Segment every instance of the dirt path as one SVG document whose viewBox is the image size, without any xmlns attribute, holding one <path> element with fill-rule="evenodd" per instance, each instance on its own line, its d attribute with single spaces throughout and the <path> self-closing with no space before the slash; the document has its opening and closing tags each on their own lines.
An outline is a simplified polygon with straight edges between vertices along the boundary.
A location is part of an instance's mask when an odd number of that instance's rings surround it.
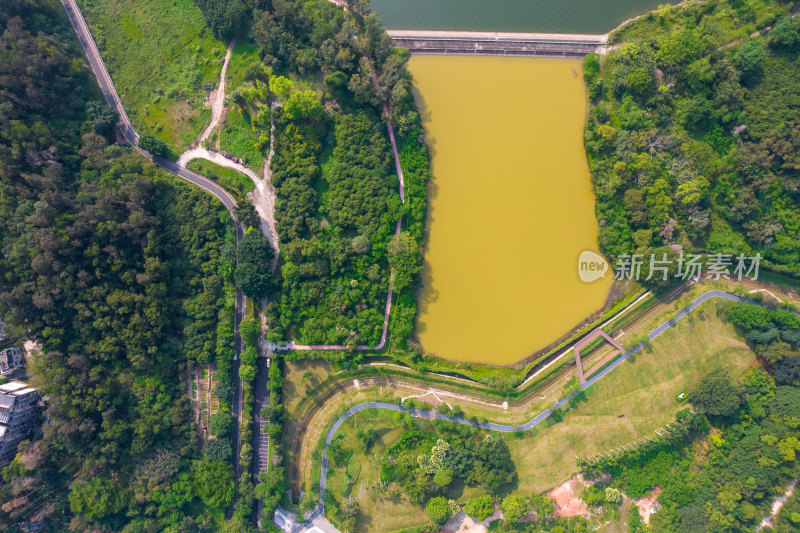
<svg viewBox="0 0 800 533">
<path fill-rule="evenodd" d="M 224 167 L 230 168 L 248 177 L 253 181 L 255 189 L 246 196 L 251 199 L 260 219 L 262 232 L 268 239 L 275 250 L 279 252 L 278 236 L 275 226 L 274 212 L 275 208 L 275 192 L 268 178 L 262 179 L 252 170 L 237 162 L 230 160 L 220 153 L 200 146 L 186 151 L 178 158 L 178 164 L 184 168 L 189 161 L 196 159 L 204 159 Z M 277 252 L 272 266 L 273 270 L 277 264 Z"/>
<path fill-rule="evenodd" d="M 761 531 L 766 527 L 772 527 L 773 520 L 779 513 L 784 504 L 786 503 L 793 493 L 798 483 L 797 479 L 786 489 L 785 493 L 774 500 L 772 506 L 771 514 L 763 519 L 755 531 Z"/>
<path fill-rule="evenodd" d="M 262 230 L 266 235 L 269 230 L 270 240 L 276 251 L 271 267 L 274 272 L 278 264 L 279 252 L 279 243 L 274 216 L 276 201 L 276 193 L 271 181 L 272 172 L 271 167 L 272 159 L 275 153 L 275 133 L 274 110 L 282 105 L 280 102 L 273 102 L 270 107 L 270 141 L 268 154 L 264 161 L 263 179 L 260 184 L 256 183 L 256 189 L 253 193 L 253 201 L 256 206 L 261 205 L 264 207 L 263 212 L 259 212 L 262 222 Z M 268 224 L 268 229 L 265 229 L 264 222 Z M 257 203 L 255 193 L 259 194 Z"/>
<path fill-rule="evenodd" d="M 249 177 L 253 182 L 255 189 L 246 196 L 252 201 L 260 220 L 261 230 L 276 251 L 271 267 L 274 272 L 278 262 L 279 244 L 274 215 L 276 196 L 274 189 L 270 182 L 271 173 L 270 166 L 274 151 L 274 120 L 271 118 L 270 133 L 270 148 L 268 156 L 264 161 L 264 179 L 260 178 L 254 171 L 241 164 L 227 158 L 219 152 L 210 150 L 204 146 L 206 142 L 216 129 L 224 124 L 226 78 L 227 70 L 232 52 L 238 37 L 232 40 L 227 49 L 218 87 L 210 93 L 209 98 L 212 114 L 210 123 L 188 150 L 179 156 L 178 163 L 183 168 L 191 160 L 200 158 L 234 170 Z M 272 110 L 280 104 L 272 104 Z"/>
<path fill-rule="evenodd" d="M 227 69 L 232 52 L 238 38 L 236 36 L 231 42 L 228 47 L 225 55 L 219 83 L 216 89 L 211 91 L 209 95 L 208 103 L 211 108 L 211 120 L 209 124 L 193 144 L 192 146 L 203 146 L 206 140 L 210 137 L 213 132 L 221 123 L 225 107 L 225 86 Z"/>
<path fill-rule="evenodd" d="M 189 150 L 179 156 L 178 165 L 184 168 L 192 159 L 203 159 L 234 170 L 249 177 L 253 182 L 255 189 L 247 195 L 252 202 L 260 220 L 261 230 L 275 250 L 279 252 L 278 236 L 276 231 L 274 215 L 276 194 L 269 180 L 271 175 L 270 166 L 271 160 L 274 153 L 274 120 L 271 120 L 270 145 L 269 156 L 265 159 L 264 178 L 260 178 L 254 171 L 235 161 L 229 159 L 219 152 L 206 148 L 205 143 L 214 131 L 224 125 L 226 77 L 232 51 L 238 37 L 232 40 L 227 49 L 220 77 L 218 87 L 210 93 L 208 102 L 211 108 L 212 114 L 210 123 L 200 135 L 192 144 Z M 271 266 L 273 271 L 277 267 L 278 257 L 277 252 Z"/>
</svg>

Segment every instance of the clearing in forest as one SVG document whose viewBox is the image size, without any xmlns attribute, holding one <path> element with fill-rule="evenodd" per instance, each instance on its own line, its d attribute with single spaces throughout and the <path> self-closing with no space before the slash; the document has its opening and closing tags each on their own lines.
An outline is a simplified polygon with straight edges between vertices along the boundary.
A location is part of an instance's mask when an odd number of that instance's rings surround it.
<svg viewBox="0 0 800 533">
<path fill-rule="evenodd" d="M 154 0 L 118 0 L 113 2 L 94 0 L 77 0 L 88 23 L 132 123 L 140 134 L 153 134 L 165 141 L 177 155 L 202 131 L 210 116 L 210 110 L 205 107 L 208 91 L 218 81 L 226 46 L 212 36 L 200 11 L 191 0 L 176 0 L 169 2 Z"/>
</svg>

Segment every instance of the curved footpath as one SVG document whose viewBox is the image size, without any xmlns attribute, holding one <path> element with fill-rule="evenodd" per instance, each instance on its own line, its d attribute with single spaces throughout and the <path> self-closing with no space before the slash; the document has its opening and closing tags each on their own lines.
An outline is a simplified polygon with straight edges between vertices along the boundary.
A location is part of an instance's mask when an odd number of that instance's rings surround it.
<svg viewBox="0 0 800 533">
<path fill-rule="evenodd" d="M 434 411 L 409 408 L 393 403 L 379 401 L 369 402 L 351 407 L 334 422 L 327 434 L 321 464 L 319 498 L 317 507 L 304 523 L 294 528 L 293 532 L 308 531 L 319 525 L 319 519 L 324 518 L 324 509 L 323 496 L 326 486 L 328 463 L 327 453 L 333 438 L 344 421 L 362 411 L 375 408 L 402 412 L 423 418 L 444 420 L 489 430 L 510 433 L 530 430 L 551 415 L 554 409 L 560 408 L 572 399 L 572 394 L 556 402 L 552 408 L 546 409 L 527 422 L 520 425 L 509 425 L 473 420 L 462 417 L 450 416 Z M 725 291 L 713 290 L 699 296 L 673 318 L 660 325 L 648 335 L 648 340 L 653 340 L 705 302 L 713 298 L 721 298 L 741 303 L 762 304 Z M 582 389 L 587 389 L 645 346 L 641 343 L 618 358 L 583 384 Z"/>
</svg>

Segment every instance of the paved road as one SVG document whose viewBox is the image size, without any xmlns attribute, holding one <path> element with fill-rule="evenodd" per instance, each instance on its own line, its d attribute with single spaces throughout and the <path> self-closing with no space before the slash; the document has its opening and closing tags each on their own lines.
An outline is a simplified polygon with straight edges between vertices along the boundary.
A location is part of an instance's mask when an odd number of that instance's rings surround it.
<svg viewBox="0 0 800 533">
<path fill-rule="evenodd" d="M 552 408 L 546 409 L 524 424 L 518 425 L 509 425 L 478 421 L 464 418 L 445 415 L 436 411 L 421 410 L 404 407 L 397 404 L 384 402 L 369 402 L 351 407 L 336 420 L 330 429 L 326 437 L 326 444 L 322 457 L 318 506 L 306 522 L 293 530 L 297 532 L 310 531 L 314 526 L 313 521 L 324 515 L 324 506 L 322 498 L 326 485 L 328 466 L 327 452 L 330 444 L 339 428 L 345 420 L 357 413 L 365 410 L 374 408 L 385 409 L 407 413 L 420 418 L 444 420 L 489 430 L 510 433 L 529 430 L 543 421 L 552 413 L 552 409 L 560 408 L 572 399 L 572 394 L 556 402 Z M 714 290 L 706 293 L 695 299 L 672 319 L 665 322 L 659 326 L 648 335 L 648 339 L 652 340 L 659 336 L 703 303 L 713 298 L 721 298 L 738 302 L 745 302 L 762 305 L 745 298 L 724 291 Z M 602 378 L 628 358 L 641 350 L 644 345 L 641 343 L 620 357 L 581 386 L 585 390 Z"/>
<path fill-rule="evenodd" d="M 138 147 L 139 136 L 133 127 L 126 112 L 112 80 L 107 70 L 87 24 L 75 0 L 61 0 L 62 4 L 83 48 L 92 71 L 108 104 L 116 110 L 120 117 L 119 128 L 125 139 L 141 153 L 163 169 L 201 188 L 214 196 L 222 202 L 236 222 L 234 210 L 236 203 L 232 196 L 220 186 L 207 178 L 190 170 L 180 167 L 175 162 L 153 156 L 146 151 Z"/>
<path fill-rule="evenodd" d="M 161 168 L 204 190 L 222 202 L 230 214 L 234 223 L 237 243 L 244 233 L 236 217 L 234 210 L 237 204 L 231 195 L 220 186 L 202 175 L 180 166 L 176 162 L 154 156 L 138 146 L 139 136 L 132 125 L 105 65 L 87 24 L 75 0 L 60 0 L 83 48 L 92 71 L 107 102 L 118 112 L 120 119 L 118 126 L 125 139 L 139 152 Z M 242 393 L 239 375 L 240 361 L 238 355 L 243 347 L 238 329 L 239 324 L 245 313 L 245 298 L 241 290 L 236 290 L 234 327 L 235 333 L 234 345 L 237 356 L 233 368 L 233 378 L 236 385 L 232 403 L 232 412 L 235 421 L 233 432 L 236 444 L 236 451 L 234 459 L 234 468 L 238 478 L 240 470 L 239 457 L 241 442 L 240 422 L 242 410 Z M 229 514 L 233 512 L 231 507 Z"/>
</svg>

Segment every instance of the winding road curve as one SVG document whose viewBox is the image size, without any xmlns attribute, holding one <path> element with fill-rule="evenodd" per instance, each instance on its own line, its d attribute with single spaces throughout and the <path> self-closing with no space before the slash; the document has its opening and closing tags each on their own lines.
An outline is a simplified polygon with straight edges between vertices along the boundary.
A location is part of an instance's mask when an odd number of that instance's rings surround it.
<svg viewBox="0 0 800 533">
<path fill-rule="evenodd" d="M 243 230 L 235 215 L 236 201 L 225 189 L 202 175 L 180 166 L 177 162 L 154 156 L 138 146 L 139 136 L 132 125 L 105 65 L 87 24 L 75 0 L 60 0 L 84 51 L 90 67 L 108 104 L 118 112 L 120 119 L 118 126 L 125 139 L 141 154 L 163 169 L 200 188 L 220 200 L 230 214 L 234 224 L 237 243 L 243 235 Z M 234 427 L 232 431 L 237 447 L 234 459 L 234 465 L 237 480 L 240 472 L 239 453 L 241 446 L 241 434 L 239 430 L 242 408 L 241 382 L 239 378 L 240 361 L 238 355 L 243 347 L 239 332 L 239 325 L 245 313 L 245 295 L 237 288 L 236 293 L 234 323 L 234 348 L 237 355 L 233 367 L 233 380 L 237 384 L 232 401 L 232 411 L 235 421 Z"/>
<path fill-rule="evenodd" d="M 554 404 L 552 408 L 546 409 L 524 424 L 518 425 L 509 425 L 478 421 L 460 417 L 449 416 L 435 411 L 422 410 L 404 407 L 393 403 L 383 402 L 369 402 L 351 407 L 336 420 L 326 435 L 326 443 L 321 463 L 319 498 L 317 507 L 305 523 L 297 527 L 294 531 L 307 531 L 314 527 L 314 520 L 324 516 L 324 505 L 322 497 L 326 487 L 328 464 L 327 451 L 336 433 L 345 420 L 362 411 L 374 408 L 385 409 L 407 413 L 420 418 L 444 420 L 489 430 L 510 433 L 529 430 L 543 421 L 556 409 L 566 404 L 573 396 L 567 396 Z M 713 298 L 720 298 L 741 303 L 761 304 L 726 291 L 712 290 L 699 296 L 673 318 L 665 322 L 648 334 L 648 339 L 653 340 L 673 326 L 703 303 Z M 641 343 L 618 358 L 607 367 L 596 374 L 582 385 L 583 390 L 587 389 L 645 346 Z"/>
<path fill-rule="evenodd" d="M 105 65 L 87 24 L 75 0 L 60 0 L 83 48 L 92 71 L 108 104 L 118 112 L 120 119 L 119 128 L 125 139 L 140 153 L 165 170 L 201 188 L 221 201 L 230 213 L 234 221 L 237 221 L 234 210 L 237 204 L 231 195 L 220 186 L 202 175 L 182 167 L 175 162 L 154 156 L 148 152 L 138 147 L 139 136 L 132 125 Z M 237 222 L 237 239 L 241 230 Z"/>
</svg>

